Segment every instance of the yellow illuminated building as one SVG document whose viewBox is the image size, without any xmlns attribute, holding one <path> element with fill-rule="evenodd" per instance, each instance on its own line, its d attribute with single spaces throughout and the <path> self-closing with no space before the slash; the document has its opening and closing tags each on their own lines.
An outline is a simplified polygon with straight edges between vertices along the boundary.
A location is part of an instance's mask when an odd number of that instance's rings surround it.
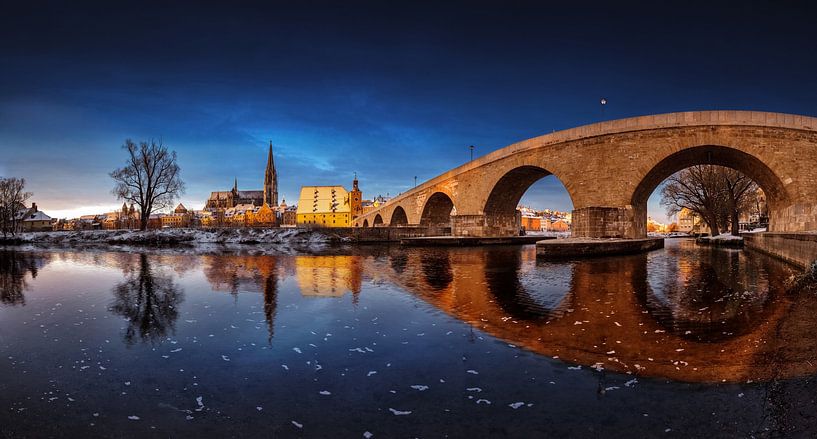
<svg viewBox="0 0 817 439">
<path fill-rule="evenodd" d="M 356 177 L 353 181 L 353 190 L 349 193 L 343 186 L 302 186 L 296 216 L 297 225 L 309 227 L 351 227 L 353 219 L 363 213 L 362 202 L 362 194 L 358 186 Z"/>
</svg>

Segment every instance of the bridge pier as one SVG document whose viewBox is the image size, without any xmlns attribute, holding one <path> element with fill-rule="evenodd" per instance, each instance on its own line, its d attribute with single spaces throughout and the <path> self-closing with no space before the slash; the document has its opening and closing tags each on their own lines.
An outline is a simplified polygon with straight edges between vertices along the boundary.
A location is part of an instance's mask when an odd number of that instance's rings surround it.
<svg viewBox="0 0 817 439">
<path fill-rule="evenodd" d="M 482 214 L 470 215 L 451 215 L 451 226 L 452 236 L 500 237 L 513 236 L 519 235 L 519 226 L 515 215 L 496 215 Z"/>
<path fill-rule="evenodd" d="M 586 207 L 572 210 L 572 236 L 586 238 L 625 238 L 630 239 L 646 237 L 646 206 L 642 209 L 636 209 L 631 206 L 623 207 Z"/>
</svg>

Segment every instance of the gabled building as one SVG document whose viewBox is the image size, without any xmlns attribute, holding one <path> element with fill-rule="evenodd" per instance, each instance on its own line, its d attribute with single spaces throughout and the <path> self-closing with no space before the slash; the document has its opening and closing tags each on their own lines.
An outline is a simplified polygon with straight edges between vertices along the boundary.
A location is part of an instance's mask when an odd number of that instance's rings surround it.
<svg viewBox="0 0 817 439">
<path fill-rule="evenodd" d="M 353 181 L 353 189 L 349 192 L 342 186 L 302 186 L 296 214 L 297 225 L 308 227 L 351 227 L 355 218 L 363 213 L 362 200 L 362 194 L 358 186 L 358 181 L 355 177 Z"/>
<path fill-rule="evenodd" d="M 18 230 L 23 232 L 40 231 L 48 231 L 52 230 L 52 218 L 43 212 L 38 210 L 36 203 L 32 203 L 32 206 L 21 213 L 17 223 Z"/>
</svg>

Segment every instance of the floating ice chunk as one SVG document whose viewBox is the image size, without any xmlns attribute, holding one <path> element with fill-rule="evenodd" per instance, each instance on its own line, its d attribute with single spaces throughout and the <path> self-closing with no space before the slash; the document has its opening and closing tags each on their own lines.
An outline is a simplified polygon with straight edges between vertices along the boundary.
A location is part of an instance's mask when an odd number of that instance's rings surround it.
<svg viewBox="0 0 817 439">
<path fill-rule="evenodd" d="M 302 352 L 301 349 L 297 347 L 293 347 L 293 351 L 294 351 L 299 354 L 303 353 Z"/>
<path fill-rule="evenodd" d="M 482 389 L 478 387 L 469 387 L 471 388 L 467 388 L 466 391 L 471 392 L 482 392 Z"/>
<path fill-rule="evenodd" d="M 470 374 L 478 375 L 480 373 L 475 370 L 472 369 L 470 370 L 465 371 Z"/>
<path fill-rule="evenodd" d="M 619 327 L 623 326 L 618 322 L 614 321 L 614 324 Z"/>
<path fill-rule="evenodd" d="M 196 403 L 197 403 L 199 407 L 194 410 L 198 412 L 199 412 L 203 410 L 205 406 L 204 406 L 203 402 L 203 398 L 202 396 L 198 396 L 197 398 L 196 396 Z"/>
<path fill-rule="evenodd" d="M 176 348 L 178 349 L 174 349 L 169 352 L 173 353 L 176 353 L 182 351 L 182 348 Z"/>
<path fill-rule="evenodd" d="M 367 431 L 366 430 L 363 434 L 363 436 L 365 439 L 369 439 L 373 437 L 373 434 L 371 432 Z"/>
<path fill-rule="evenodd" d="M 319 394 L 326 396 L 331 395 L 331 392 L 324 390 L 322 391 L 320 391 Z"/>
<path fill-rule="evenodd" d="M 492 402 L 486 399 L 477 399 L 476 403 L 479 404 L 484 403 L 488 405 L 492 404 L 490 403 Z"/>
<path fill-rule="evenodd" d="M 404 415 L 408 415 L 412 413 L 412 411 L 403 411 L 397 410 L 393 408 L 389 408 L 390 411 L 396 416 Z"/>
<path fill-rule="evenodd" d="M 624 383 L 625 387 L 629 387 L 637 383 L 639 381 L 635 378 L 630 380 Z"/>
<path fill-rule="evenodd" d="M 221 358 L 225 361 L 230 361 L 229 357 L 228 357 L 225 355 L 221 355 Z"/>
<path fill-rule="evenodd" d="M 425 385 L 413 385 L 409 387 L 419 391 L 424 391 L 428 389 L 429 387 Z"/>
<path fill-rule="evenodd" d="M 285 364 L 283 364 L 281 365 L 284 370 L 289 370 L 288 366 Z"/>
<path fill-rule="evenodd" d="M 580 365 L 576 366 L 568 366 L 567 369 L 572 370 L 581 370 L 582 368 L 582 366 Z"/>
<path fill-rule="evenodd" d="M 367 373 L 367 377 L 369 377 L 375 374 L 377 374 L 377 371 L 370 371 Z"/>
<path fill-rule="evenodd" d="M 508 405 L 513 409 L 517 409 L 521 407 L 526 404 L 523 402 L 515 402 Z"/>
<path fill-rule="evenodd" d="M 129 418 L 127 419 L 132 420 L 137 421 L 135 420 L 140 420 L 140 417 L 138 416 L 132 415 L 127 417 Z"/>
<path fill-rule="evenodd" d="M 261 411 L 263 410 L 263 407 L 259 406 L 256 406 L 256 410 L 260 412 Z"/>
<path fill-rule="evenodd" d="M 125 382 L 124 383 L 125 386 L 130 386 L 131 384 L 131 382 L 129 381 L 127 381 Z"/>
<path fill-rule="evenodd" d="M 303 428 L 303 424 L 297 422 L 293 420 L 290 422 L 295 426 L 300 429 Z"/>
</svg>

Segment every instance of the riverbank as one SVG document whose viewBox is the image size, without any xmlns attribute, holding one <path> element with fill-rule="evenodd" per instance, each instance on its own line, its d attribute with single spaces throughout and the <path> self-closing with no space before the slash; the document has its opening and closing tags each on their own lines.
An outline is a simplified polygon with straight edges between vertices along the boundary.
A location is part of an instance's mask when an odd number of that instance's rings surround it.
<svg viewBox="0 0 817 439">
<path fill-rule="evenodd" d="M 47 245 L 80 245 L 99 244 L 122 245 L 163 246 L 179 246 L 203 244 L 276 244 L 309 245 L 337 243 L 351 241 L 348 237 L 332 233 L 328 230 L 289 228 L 253 229 L 244 228 L 240 229 L 168 229 L 143 231 L 121 230 L 72 231 L 50 232 L 33 232 L 21 233 L 12 238 L 0 239 L 0 245 L 42 244 Z"/>
</svg>

